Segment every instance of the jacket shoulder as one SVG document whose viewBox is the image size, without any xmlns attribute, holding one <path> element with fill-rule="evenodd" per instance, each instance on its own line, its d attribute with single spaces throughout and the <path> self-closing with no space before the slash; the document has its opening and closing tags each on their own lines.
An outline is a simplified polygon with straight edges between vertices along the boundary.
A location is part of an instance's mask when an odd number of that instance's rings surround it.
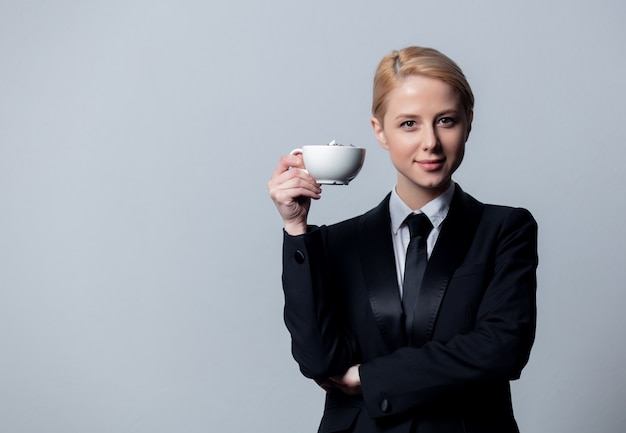
<svg viewBox="0 0 626 433">
<path fill-rule="evenodd" d="M 507 222 L 514 226 L 530 224 L 536 226 L 537 222 L 529 210 L 525 208 L 502 205 L 490 204 L 485 204 L 484 207 L 483 216 L 486 220 Z"/>
<path fill-rule="evenodd" d="M 362 224 L 374 223 L 374 224 L 390 220 L 389 213 L 389 200 L 390 194 L 388 194 L 377 206 L 369 210 L 364 213 L 348 219 L 327 226 L 327 229 L 332 231 L 336 230 L 340 231 L 347 230 L 351 228 L 356 229 Z"/>
<path fill-rule="evenodd" d="M 525 208 L 506 205 L 484 203 L 479 201 L 469 194 L 463 191 L 458 187 L 455 199 L 466 207 L 472 209 L 482 211 L 482 218 L 488 221 L 504 221 L 506 220 L 514 222 L 528 222 L 536 225 L 536 222 L 533 216 L 529 210 Z"/>
</svg>

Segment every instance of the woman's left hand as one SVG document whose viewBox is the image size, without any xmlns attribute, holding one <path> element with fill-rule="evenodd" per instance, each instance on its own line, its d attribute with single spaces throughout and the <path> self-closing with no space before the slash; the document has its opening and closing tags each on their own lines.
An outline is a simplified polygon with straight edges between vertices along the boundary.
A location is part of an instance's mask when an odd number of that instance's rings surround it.
<svg viewBox="0 0 626 433">
<path fill-rule="evenodd" d="M 344 393 L 348 395 L 359 395 L 362 393 L 361 388 L 360 376 L 359 371 L 360 363 L 349 368 L 343 376 L 335 376 L 330 378 L 330 383 L 332 383 L 332 387 L 340 390 Z"/>
</svg>

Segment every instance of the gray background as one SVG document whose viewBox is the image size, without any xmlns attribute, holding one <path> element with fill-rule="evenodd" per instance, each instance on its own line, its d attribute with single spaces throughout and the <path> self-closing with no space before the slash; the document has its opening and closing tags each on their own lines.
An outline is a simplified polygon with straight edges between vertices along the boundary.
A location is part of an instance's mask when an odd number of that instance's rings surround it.
<svg viewBox="0 0 626 433">
<path fill-rule="evenodd" d="M 290 355 L 289 338 L 283 324 L 280 279 L 281 222 L 267 194 L 267 181 L 280 155 L 302 145 L 334 140 L 367 147 L 366 165 L 350 187 L 326 187 L 310 218 L 313 223 L 330 223 L 361 213 L 378 203 L 394 184 L 394 171 L 385 152 L 377 146 L 369 125 L 372 74 L 379 59 L 391 50 L 413 44 L 436 47 L 456 60 L 466 72 L 477 97 L 474 127 L 457 181 L 481 201 L 529 207 L 540 224 L 539 317 L 537 341 L 529 364 L 513 391 L 516 411 L 523 432 L 622 432 L 626 421 L 624 282 L 626 249 L 624 175 L 626 133 L 624 129 L 626 4 L 617 0 L 504 2 L 500 1 L 252 1 L 209 2 L 193 0 L 0 1 L 0 431 L 9 433 L 234 432 L 303 432 L 316 430 L 324 393 L 300 375 Z"/>
</svg>

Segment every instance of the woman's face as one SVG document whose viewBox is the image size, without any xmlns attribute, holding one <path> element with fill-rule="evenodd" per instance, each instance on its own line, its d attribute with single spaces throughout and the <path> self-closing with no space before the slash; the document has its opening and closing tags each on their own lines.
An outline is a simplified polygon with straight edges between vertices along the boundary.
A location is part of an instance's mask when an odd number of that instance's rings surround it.
<svg viewBox="0 0 626 433">
<path fill-rule="evenodd" d="M 471 128 L 471 116 L 468 117 L 458 95 L 451 86 L 440 80 L 418 75 L 404 78 L 388 95 L 385 115 L 382 123 L 376 118 L 371 119 L 376 137 L 382 147 L 389 151 L 391 159 L 398 173 L 397 192 L 404 201 L 414 209 L 420 208 L 426 203 L 444 192 L 450 185 L 452 175 L 463 160 L 465 144 Z"/>
</svg>

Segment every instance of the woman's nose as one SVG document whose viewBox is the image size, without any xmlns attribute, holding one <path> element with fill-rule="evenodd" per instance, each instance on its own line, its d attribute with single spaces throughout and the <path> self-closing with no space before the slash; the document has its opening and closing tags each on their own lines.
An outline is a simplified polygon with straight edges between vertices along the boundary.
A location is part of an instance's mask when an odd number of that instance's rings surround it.
<svg viewBox="0 0 626 433">
<path fill-rule="evenodd" d="M 423 129 L 422 144 L 422 148 L 425 150 L 431 150 L 435 149 L 438 145 L 439 141 L 436 131 L 435 127 L 427 127 Z"/>
</svg>

